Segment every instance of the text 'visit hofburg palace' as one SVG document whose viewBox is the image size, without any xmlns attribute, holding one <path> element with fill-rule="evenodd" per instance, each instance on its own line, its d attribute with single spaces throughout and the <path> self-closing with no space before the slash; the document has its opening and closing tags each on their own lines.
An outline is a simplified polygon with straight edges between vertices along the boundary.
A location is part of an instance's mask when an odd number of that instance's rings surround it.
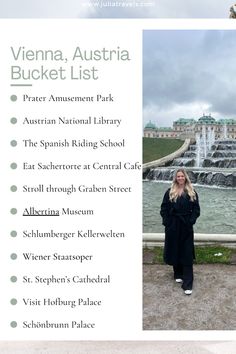
<svg viewBox="0 0 236 354">
<path fill-rule="evenodd" d="M 194 139 L 196 134 L 201 135 L 203 131 L 208 132 L 213 131 L 215 135 L 215 139 L 220 139 L 225 138 L 232 139 L 236 139 L 236 119 L 222 119 L 216 120 L 210 115 L 205 115 L 205 114 L 197 120 L 190 118 L 180 118 L 173 122 L 173 127 L 162 127 L 158 128 L 155 124 L 150 121 L 145 125 L 144 130 L 144 137 L 155 138 L 176 138 L 181 139 L 192 138 Z"/>
</svg>

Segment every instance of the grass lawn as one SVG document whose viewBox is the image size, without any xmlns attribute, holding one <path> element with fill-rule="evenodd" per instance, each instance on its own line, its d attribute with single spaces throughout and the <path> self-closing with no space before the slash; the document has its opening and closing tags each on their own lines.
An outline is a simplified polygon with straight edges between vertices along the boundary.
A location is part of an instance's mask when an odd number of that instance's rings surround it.
<svg viewBox="0 0 236 354">
<path fill-rule="evenodd" d="M 215 245 L 217 246 L 195 246 L 196 259 L 195 264 L 212 264 L 214 263 L 229 264 L 231 263 L 231 259 L 234 254 L 236 254 L 236 249 L 232 248 L 228 248 L 220 245 Z M 151 263 L 156 263 L 163 264 L 163 247 L 156 247 L 152 249 L 144 249 L 144 252 L 152 252 L 153 258 L 152 257 L 153 262 Z"/>
<path fill-rule="evenodd" d="M 183 145 L 184 141 L 178 139 L 160 138 L 143 138 L 143 163 L 145 163 L 153 161 L 168 155 L 172 153 L 177 150 Z"/>
</svg>

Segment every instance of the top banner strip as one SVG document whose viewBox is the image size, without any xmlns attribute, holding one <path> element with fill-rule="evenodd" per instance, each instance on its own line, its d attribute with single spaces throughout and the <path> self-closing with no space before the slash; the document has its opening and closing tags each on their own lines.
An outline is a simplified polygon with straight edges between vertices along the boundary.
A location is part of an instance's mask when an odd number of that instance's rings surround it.
<svg viewBox="0 0 236 354">
<path fill-rule="evenodd" d="M 39 0 L 41 1 L 31 0 L 0 0 L 0 18 L 91 18 L 100 19 L 109 18 L 127 18 L 140 19 L 148 18 L 152 19 L 159 18 L 165 19 L 172 18 L 229 18 L 231 19 L 236 18 L 236 0 L 158 0 L 49 0 Z"/>
</svg>

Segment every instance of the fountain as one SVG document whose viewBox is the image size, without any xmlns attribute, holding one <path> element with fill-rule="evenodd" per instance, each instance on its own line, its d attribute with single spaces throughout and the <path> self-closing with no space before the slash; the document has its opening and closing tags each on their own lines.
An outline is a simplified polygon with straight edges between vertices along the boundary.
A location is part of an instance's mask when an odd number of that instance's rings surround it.
<svg viewBox="0 0 236 354">
<path fill-rule="evenodd" d="M 206 132 L 206 128 L 207 127 L 203 126 L 202 133 L 201 135 L 197 133 L 195 137 L 196 142 L 194 145 L 190 145 L 189 150 L 184 153 L 182 157 L 174 159 L 172 163 L 171 162 L 171 166 L 176 166 L 195 167 L 199 167 L 203 166 L 203 162 L 205 158 L 206 159 L 210 152 L 215 142 L 215 135 L 213 130 Z"/>
<path fill-rule="evenodd" d="M 217 140 L 213 145 L 211 150 L 210 151 L 207 155 L 206 159 L 203 160 L 202 167 L 209 167 L 230 168 L 236 168 L 236 141 L 234 140 Z"/>
<path fill-rule="evenodd" d="M 214 130 L 210 130 L 210 132 L 208 134 L 208 145 L 209 143 L 208 148 L 209 151 L 215 142 L 215 135 Z"/>
<path fill-rule="evenodd" d="M 223 134 L 224 132 L 223 136 L 226 141 L 227 138 L 227 125 L 225 124 L 224 123 Z"/>
<path fill-rule="evenodd" d="M 196 167 L 200 167 L 201 159 L 201 139 L 199 134 L 196 134 Z"/>
<path fill-rule="evenodd" d="M 203 157 L 206 158 L 207 152 L 207 148 L 206 133 L 206 129 L 205 124 L 202 129 L 202 136 L 203 144 L 202 142 L 203 148 Z"/>
<path fill-rule="evenodd" d="M 174 171 L 179 167 L 184 167 L 187 171 L 192 183 L 214 186 L 225 187 L 236 187 L 236 140 L 232 139 L 227 139 L 227 126 L 225 125 L 223 132 L 224 139 L 220 140 L 215 140 L 215 135 L 213 130 L 206 131 L 206 127 L 204 125 L 202 129 L 202 134 L 196 134 L 195 140 L 196 140 L 195 144 L 190 145 L 188 150 L 184 153 L 182 157 L 174 159 L 171 163 L 162 168 L 158 167 L 145 172 L 144 178 L 150 180 L 169 181 L 173 179 Z"/>
</svg>

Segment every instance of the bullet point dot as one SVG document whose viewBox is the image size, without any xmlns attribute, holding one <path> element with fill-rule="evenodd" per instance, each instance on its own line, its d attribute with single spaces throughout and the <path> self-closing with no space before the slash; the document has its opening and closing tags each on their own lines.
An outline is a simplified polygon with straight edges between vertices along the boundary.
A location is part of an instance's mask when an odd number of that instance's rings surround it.
<svg viewBox="0 0 236 354">
<path fill-rule="evenodd" d="M 11 276 L 10 280 L 12 281 L 10 282 L 14 282 L 12 283 L 17 282 L 17 277 L 15 276 Z"/>
<path fill-rule="evenodd" d="M 13 253 L 12 253 L 10 257 L 12 260 L 18 259 L 17 258 L 17 254 Z"/>
<path fill-rule="evenodd" d="M 16 328 L 17 326 L 17 322 L 16 321 L 12 321 L 10 324 L 12 328 Z"/>
<path fill-rule="evenodd" d="M 13 185 L 12 185 L 10 189 L 12 192 L 16 192 L 17 190 L 17 186 Z"/>
<path fill-rule="evenodd" d="M 17 122 L 17 118 L 13 117 L 12 117 L 10 121 L 12 124 L 16 124 Z"/>
<path fill-rule="evenodd" d="M 14 229 L 13 232 L 12 230 L 10 234 L 11 236 L 12 237 L 16 237 L 17 235 L 17 233 Z"/>
<path fill-rule="evenodd" d="M 12 215 L 13 213 L 13 215 L 17 214 L 17 209 L 16 208 L 12 208 L 10 211 Z"/>
<path fill-rule="evenodd" d="M 18 146 L 17 145 L 17 141 L 16 140 L 12 140 L 10 143 L 12 147 Z"/>
<path fill-rule="evenodd" d="M 11 166 L 10 164 L 11 169 L 16 169 L 17 168 L 17 164 L 15 163 L 11 163 Z"/>
<path fill-rule="evenodd" d="M 10 300 L 11 305 L 16 305 L 17 303 L 17 299 L 13 298 Z"/>
<path fill-rule="evenodd" d="M 12 102 L 18 101 L 17 100 L 17 96 L 15 95 L 11 95 L 11 97 L 10 98 Z"/>
</svg>

